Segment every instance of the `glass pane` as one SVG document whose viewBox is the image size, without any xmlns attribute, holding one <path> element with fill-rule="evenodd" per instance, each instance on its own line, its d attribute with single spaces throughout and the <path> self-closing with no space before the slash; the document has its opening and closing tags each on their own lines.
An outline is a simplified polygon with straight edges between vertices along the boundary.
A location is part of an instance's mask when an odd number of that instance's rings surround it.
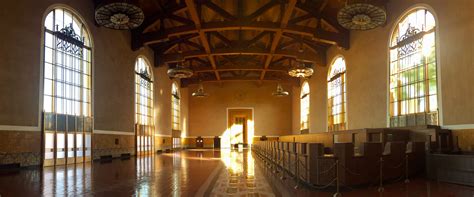
<svg viewBox="0 0 474 197">
<path fill-rule="evenodd" d="M 75 148 L 74 143 L 74 134 L 67 134 L 68 142 L 68 149 L 67 147 L 68 151 L 67 154 L 68 158 L 74 157 L 74 152 Z"/>
<path fill-rule="evenodd" d="M 428 64 L 428 78 L 431 79 L 436 78 L 437 74 L 436 76 L 436 63 L 432 63 Z"/>
<path fill-rule="evenodd" d="M 53 63 L 53 50 L 51 48 L 45 47 L 44 56 L 44 61 L 48 63 Z"/>
<path fill-rule="evenodd" d="M 53 20 L 53 16 L 54 14 L 52 10 L 47 16 L 45 20 L 45 24 L 44 24 L 46 29 L 50 30 L 54 30 L 53 27 L 54 23 Z"/>
<path fill-rule="evenodd" d="M 430 105 L 430 111 L 436 111 L 438 110 L 437 95 L 433 95 L 429 97 Z"/>
<path fill-rule="evenodd" d="M 429 94 L 432 95 L 437 93 L 437 83 L 436 79 L 432 79 L 430 80 L 429 81 Z"/>
<path fill-rule="evenodd" d="M 52 133 L 45 133 L 45 159 L 53 159 L 54 157 L 54 134 Z"/>
<path fill-rule="evenodd" d="M 57 152 L 56 154 L 57 158 L 65 158 L 65 134 L 59 133 L 57 133 L 56 150 Z"/>
<path fill-rule="evenodd" d="M 86 156 L 91 156 L 91 134 L 86 134 L 85 137 L 85 147 L 87 148 L 86 152 Z"/>
<path fill-rule="evenodd" d="M 77 157 L 82 157 L 83 155 L 83 134 L 76 134 L 76 146 L 77 148 L 76 153 Z"/>
</svg>

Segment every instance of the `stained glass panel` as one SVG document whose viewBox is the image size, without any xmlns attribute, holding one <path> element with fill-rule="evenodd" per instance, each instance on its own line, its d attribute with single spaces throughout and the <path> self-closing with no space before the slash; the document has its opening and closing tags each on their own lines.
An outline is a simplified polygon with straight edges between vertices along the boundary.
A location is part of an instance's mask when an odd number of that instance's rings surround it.
<svg viewBox="0 0 474 197">
<path fill-rule="evenodd" d="M 309 124 L 310 104 L 310 90 L 309 85 L 307 81 L 305 81 L 302 86 L 300 102 L 300 115 L 301 121 L 300 119 L 301 126 L 300 124 L 300 129 L 303 130 L 309 129 Z"/>
<path fill-rule="evenodd" d="M 409 126 L 405 124 L 421 125 L 428 124 L 426 116 L 433 113 L 438 113 L 437 96 L 437 77 L 436 46 L 435 21 L 433 16 L 428 10 L 420 8 L 413 11 L 406 15 L 398 24 L 393 34 L 390 50 L 390 117 L 392 127 L 396 127 Z M 411 116 L 415 113 L 417 117 L 425 117 L 423 118 L 412 118 L 405 122 L 407 116 Z"/>
<path fill-rule="evenodd" d="M 329 70 L 327 79 L 328 81 L 328 130 L 331 131 L 343 130 L 346 129 L 346 82 L 346 66 L 344 58 L 340 57 L 335 59 Z"/>
</svg>

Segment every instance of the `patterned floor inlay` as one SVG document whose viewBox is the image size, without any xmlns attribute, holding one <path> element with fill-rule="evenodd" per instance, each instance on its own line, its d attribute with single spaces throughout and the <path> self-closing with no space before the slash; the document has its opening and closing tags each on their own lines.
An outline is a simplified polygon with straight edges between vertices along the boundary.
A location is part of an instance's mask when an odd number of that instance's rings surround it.
<svg viewBox="0 0 474 197">
<path fill-rule="evenodd" d="M 226 168 L 219 174 L 214 185 L 209 186 L 213 187 L 209 196 L 232 196 L 247 197 L 251 196 L 260 197 L 271 197 L 275 196 L 274 192 L 269 184 L 266 180 L 264 175 L 256 165 L 251 153 L 246 151 L 241 152 L 228 150 L 221 150 L 221 157 Z"/>
</svg>

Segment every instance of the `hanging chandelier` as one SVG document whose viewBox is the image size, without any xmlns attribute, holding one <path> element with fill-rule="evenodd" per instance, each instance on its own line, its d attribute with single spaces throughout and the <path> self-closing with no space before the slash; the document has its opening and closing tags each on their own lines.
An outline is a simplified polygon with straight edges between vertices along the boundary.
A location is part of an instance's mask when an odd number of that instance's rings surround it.
<svg viewBox="0 0 474 197">
<path fill-rule="evenodd" d="M 204 89 L 202 83 L 200 83 L 198 89 L 194 92 L 192 94 L 193 97 L 201 98 L 209 96 L 208 95 L 208 94 L 204 92 Z"/>
<path fill-rule="evenodd" d="M 175 68 L 169 68 L 167 72 L 168 76 L 173 78 L 177 78 L 181 79 L 182 78 L 189 78 L 193 75 L 193 71 L 184 65 L 184 60 L 177 63 Z"/>
<path fill-rule="evenodd" d="M 289 95 L 289 92 L 284 90 L 280 83 L 277 84 L 277 90 L 271 94 L 274 96 L 279 97 L 284 97 Z"/>
<path fill-rule="evenodd" d="M 312 75 L 314 71 L 311 67 L 306 66 L 306 65 L 304 62 L 300 61 L 296 61 L 296 65 L 290 68 L 290 69 L 288 72 L 288 74 L 292 77 L 304 78 L 308 78 L 308 77 L 312 76 Z"/>
<path fill-rule="evenodd" d="M 96 9 L 95 14 L 95 19 L 98 25 L 103 26 L 107 28 L 119 30 L 124 30 L 133 29 L 139 27 L 143 23 L 145 16 L 141 8 L 125 1 L 121 2 L 113 2 L 101 5 Z"/>
<path fill-rule="evenodd" d="M 193 71 L 187 66 L 185 66 L 185 59 L 182 54 L 181 46 L 179 43 L 178 48 L 178 54 L 179 54 L 178 58 L 178 62 L 174 68 L 169 68 L 167 72 L 168 76 L 174 78 L 180 78 L 178 79 L 185 78 L 189 78 L 193 75 Z"/>
<path fill-rule="evenodd" d="M 338 23 L 345 28 L 351 30 L 368 30 L 373 29 L 382 25 L 386 22 L 386 14 L 385 10 L 379 7 L 366 3 L 355 3 L 353 4 L 347 5 L 338 12 L 337 17 Z"/>
<path fill-rule="evenodd" d="M 291 61 L 290 59 L 290 69 L 288 72 L 288 73 L 291 77 L 306 78 L 311 77 L 314 71 L 311 67 L 312 67 L 311 63 L 308 67 L 302 60 L 297 60 L 295 57 L 294 61 Z M 300 43 L 300 47 L 298 50 L 298 51 L 301 55 L 304 51 L 304 47 L 303 43 Z M 292 65 L 291 66 L 291 62 L 297 62 Z"/>
</svg>

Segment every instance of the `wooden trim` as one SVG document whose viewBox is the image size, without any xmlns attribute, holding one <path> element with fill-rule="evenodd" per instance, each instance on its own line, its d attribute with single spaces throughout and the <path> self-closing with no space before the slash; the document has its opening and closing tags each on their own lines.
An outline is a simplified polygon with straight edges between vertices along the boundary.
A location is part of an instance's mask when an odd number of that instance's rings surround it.
<svg viewBox="0 0 474 197">
<path fill-rule="evenodd" d="M 119 131 L 101 130 L 94 130 L 93 134 L 103 134 L 118 135 L 122 135 L 135 136 L 135 132 L 131 132 Z"/>
<path fill-rule="evenodd" d="M 26 126 L 8 125 L 0 125 L 0 131 L 25 131 L 34 132 L 41 131 L 41 128 L 38 126 Z"/>
<path fill-rule="evenodd" d="M 474 124 L 460 124 L 456 125 L 444 125 L 441 127 L 445 129 L 456 130 L 470 129 L 474 129 Z"/>
</svg>

